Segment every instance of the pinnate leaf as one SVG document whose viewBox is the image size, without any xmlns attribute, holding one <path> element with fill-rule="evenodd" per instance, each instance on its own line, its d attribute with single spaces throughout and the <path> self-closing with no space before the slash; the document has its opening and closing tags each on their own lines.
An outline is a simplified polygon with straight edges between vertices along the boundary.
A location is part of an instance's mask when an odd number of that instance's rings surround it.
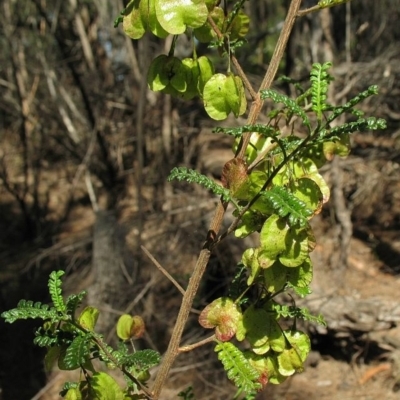
<svg viewBox="0 0 400 400">
<path fill-rule="evenodd" d="M 230 342 L 222 342 L 217 344 L 215 350 L 218 354 L 218 358 L 222 363 L 229 379 L 233 381 L 237 387 L 241 389 L 245 392 L 250 392 L 254 390 L 258 390 L 262 387 L 258 380 L 260 376 L 259 372 L 254 368 L 252 366 L 241 351 L 234 345 Z"/>
<path fill-rule="evenodd" d="M 62 287 L 61 289 L 62 283 L 61 278 L 64 274 L 64 271 L 53 271 L 50 275 L 48 283 L 49 292 L 53 303 L 56 310 L 62 313 L 66 312 L 66 306 L 63 299 L 62 294 Z"/>
</svg>

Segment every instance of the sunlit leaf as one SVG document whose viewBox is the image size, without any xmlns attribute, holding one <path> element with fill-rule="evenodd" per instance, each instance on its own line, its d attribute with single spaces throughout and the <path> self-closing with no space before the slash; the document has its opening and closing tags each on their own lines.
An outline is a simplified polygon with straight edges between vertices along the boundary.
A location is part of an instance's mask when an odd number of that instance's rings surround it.
<svg viewBox="0 0 400 400">
<path fill-rule="evenodd" d="M 279 371 L 278 361 L 274 355 L 257 355 L 251 352 L 246 352 L 245 355 L 248 360 L 253 367 L 260 373 L 260 376 L 264 378 L 264 384 L 268 383 L 275 384 L 279 384 L 284 382 L 288 378 L 280 374 Z"/>
</svg>

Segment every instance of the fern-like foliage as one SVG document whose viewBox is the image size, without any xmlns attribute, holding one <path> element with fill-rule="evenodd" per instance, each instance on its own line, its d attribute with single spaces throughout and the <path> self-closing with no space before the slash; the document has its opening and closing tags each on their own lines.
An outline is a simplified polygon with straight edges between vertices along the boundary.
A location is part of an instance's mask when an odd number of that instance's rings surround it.
<svg viewBox="0 0 400 400">
<path fill-rule="evenodd" d="M 292 226 L 297 224 L 303 227 L 307 225 L 308 218 L 313 214 L 312 210 L 308 209 L 303 201 L 300 200 L 284 187 L 279 186 L 275 186 L 267 191 L 261 193 L 262 197 L 267 200 L 269 204 L 280 217 L 288 217 L 288 223 Z"/>
<path fill-rule="evenodd" d="M 38 319 L 56 321 L 60 318 L 58 313 L 56 309 L 40 302 L 36 302 L 24 300 L 20 300 L 16 308 L 8 311 L 3 312 L 1 315 L 8 323 L 12 323 L 20 319 Z"/>
<path fill-rule="evenodd" d="M 309 322 L 316 323 L 323 326 L 327 325 L 324 317 L 320 314 L 316 316 L 312 315 L 308 309 L 304 307 L 291 306 L 278 304 L 279 303 L 273 303 L 272 307 L 279 317 L 288 318 L 299 318 Z"/>
<path fill-rule="evenodd" d="M 371 85 L 368 89 L 364 91 L 359 93 L 358 95 L 351 99 L 343 105 L 339 106 L 333 108 L 333 112 L 327 119 L 327 124 L 328 124 L 343 114 L 343 113 L 347 112 L 360 113 L 353 109 L 357 104 L 358 104 L 369 97 L 378 94 L 378 85 Z"/>
<path fill-rule="evenodd" d="M 77 382 L 66 381 L 63 386 L 59 394 L 63 397 L 65 397 L 69 389 L 77 388 L 79 387 L 79 383 Z"/>
<path fill-rule="evenodd" d="M 49 293 L 53 302 L 54 306 L 58 312 L 62 313 L 66 313 L 66 306 L 63 299 L 62 294 L 62 287 L 61 289 L 62 283 L 61 276 L 64 276 L 64 271 L 53 271 L 50 275 L 48 283 Z"/>
<path fill-rule="evenodd" d="M 159 364 L 161 358 L 160 354 L 156 351 L 149 349 L 144 349 L 146 350 L 141 350 L 131 354 L 128 354 L 121 360 L 125 366 L 134 366 L 138 370 L 146 370 L 151 368 Z"/>
<path fill-rule="evenodd" d="M 248 275 L 247 273 L 248 269 L 243 263 L 238 263 L 236 269 L 235 274 L 233 278 L 230 286 L 228 295 L 232 300 L 237 301 L 247 288 L 248 287 L 247 282 Z M 239 304 L 246 303 L 247 299 L 240 298 Z"/>
<path fill-rule="evenodd" d="M 45 329 L 44 327 L 40 327 L 35 333 L 34 344 L 40 347 L 50 347 L 61 343 L 59 335 L 60 331 L 56 330 L 54 331 L 51 329 Z"/>
<path fill-rule="evenodd" d="M 219 342 L 215 348 L 215 350 L 218 354 L 219 361 L 221 361 L 229 379 L 233 381 L 238 388 L 247 393 L 261 389 L 261 384 L 257 381 L 259 378 L 259 372 L 255 370 L 237 347 L 230 342 Z"/>
<path fill-rule="evenodd" d="M 280 103 L 285 105 L 291 115 L 292 114 L 299 116 L 302 119 L 303 123 L 306 127 L 310 128 L 310 121 L 303 108 L 298 105 L 296 101 L 283 94 L 277 92 L 271 89 L 261 90 L 261 98 L 264 99 L 270 98 L 274 103 L 278 104 Z"/>
<path fill-rule="evenodd" d="M 85 334 L 87 335 L 82 335 L 75 337 L 71 344 L 68 347 L 64 359 L 64 363 L 67 370 L 73 370 L 78 368 L 84 364 L 90 354 L 90 346 L 91 334 Z"/>
<path fill-rule="evenodd" d="M 366 118 L 360 118 L 356 121 L 345 123 L 339 126 L 333 128 L 329 130 L 325 130 L 321 131 L 321 136 L 325 139 L 337 139 L 343 134 L 348 133 L 352 133 L 357 131 L 362 132 L 372 130 L 385 129 L 387 125 L 384 119 L 372 117 Z"/>
<path fill-rule="evenodd" d="M 329 84 L 334 78 L 326 71 L 333 65 L 329 62 L 323 63 L 325 64 L 314 63 L 310 74 L 311 88 L 311 96 L 312 110 L 316 113 L 318 121 L 321 121 L 323 113 L 328 107 L 327 102 L 327 95 Z"/>
<path fill-rule="evenodd" d="M 254 132 L 259 133 L 264 137 L 276 138 L 280 133 L 276 128 L 267 125 L 259 124 L 255 124 L 253 125 L 243 125 L 245 126 L 230 128 L 218 127 L 213 130 L 214 133 L 223 133 L 232 136 L 236 138 L 240 138 L 244 133 L 250 132 Z"/>
<path fill-rule="evenodd" d="M 78 295 L 73 294 L 69 296 L 68 297 L 66 301 L 66 310 L 67 314 L 73 316 L 76 310 L 79 306 L 87 294 L 87 291 L 81 291 Z"/>
<path fill-rule="evenodd" d="M 216 195 L 221 196 L 224 201 L 228 201 L 232 198 L 229 193 L 229 190 L 221 186 L 211 179 L 197 171 L 184 167 L 176 167 L 172 169 L 168 178 L 168 181 L 171 181 L 175 179 L 179 181 L 186 181 L 190 183 L 196 183 L 212 191 Z"/>
</svg>

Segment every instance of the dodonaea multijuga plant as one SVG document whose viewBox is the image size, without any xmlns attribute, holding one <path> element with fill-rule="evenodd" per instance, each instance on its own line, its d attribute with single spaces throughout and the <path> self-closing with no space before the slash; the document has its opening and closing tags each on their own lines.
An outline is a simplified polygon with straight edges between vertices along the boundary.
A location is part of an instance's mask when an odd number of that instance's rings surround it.
<svg viewBox="0 0 400 400">
<path fill-rule="evenodd" d="M 170 173 L 169 180 L 187 181 L 202 185 L 220 198 L 211 226 L 184 295 L 169 346 L 159 368 L 152 387 L 148 389 L 149 369 L 160 363 L 160 355 L 152 350 L 137 350 L 127 344 L 143 334 L 146 325 L 140 316 L 122 315 L 115 329 L 121 342 L 117 350 L 109 346 L 95 330 L 99 310 L 89 305 L 78 314 L 78 308 L 85 296 L 85 292 L 69 296 L 65 301 L 62 295 L 61 271 L 51 273 L 48 284 L 53 306 L 21 300 L 17 308 L 1 314 L 9 322 L 27 318 L 44 319 L 44 325 L 36 331 L 35 344 L 47 348 L 45 363 L 49 368 L 55 361 L 62 370 L 80 369 L 82 374 L 79 382 L 67 382 L 60 393 L 67 399 L 158 399 L 167 379 L 169 371 L 177 355 L 210 342 L 215 342 L 215 350 L 228 376 L 249 399 L 268 384 L 278 384 L 302 369 L 310 348 L 310 339 L 295 325 L 298 319 L 324 324 L 323 316 L 314 316 L 305 308 L 296 306 L 295 296 L 303 297 L 309 295 L 313 271 L 310 255 L 316 244 L 310 221 L 330 198 L 329 187 L 318 170 L 335 155 L 346 156 L 350 150 L 349 135 L 353 132 L 385 128 L 385 121 L 371 117 L 365 118 L 355 107 L 366 98 L 377 93 L 377 88 L 373 85 L 341 106 L 329 105 L 327 93 L 333 78 L 329 72 L 331 63 L 313 64 L 309 84 L 304 87 L 296 83 L 297 95 L 291 98 L 270 88 L 294 22 L 299 14 L 300 1 L 292 1 L 268 71 L 259 90 L 254 90 L 234 54 L 245 41 L 251 21 L 243 10 L 245 1 L 185 0 L 134 0 L 129 2 L 116 21 L 131 39 L 139 40 L 147 32 L 163 39 L 174 34 L 169 54 L 158 55 L 151 63 L 147 73 L 148 88 L 186 101 L 198 97 L 211 119 L 223 120 L 231 113 L 236 117 L 248 113 L 247 125 L 233 128 L 216 128 L 215 132 L 233 136 L 233 158 L 223 167 L 221 184 L 189 168 L 176 166 Z M 258 234 L 259 244 L 244 251 L 228 293 L 208 304 L 199 316 L 200 326 L 215 332 L 206 339 L 182 348 L 180 343 L 183 330 L 212 250 L 230 233 L 239 239 L 254 233 Z M 226 70 L 217 72 L 211 58 L 196 53 L 196 42 L 209 43 L 226 61 Z M 175 55 L 176 36 L 187 34 L 193 42 L 193 56 L 181 59 Z M 92 359 L 99 359 L 109 367 L 121 370 L 127 385 L 121 388 L 110 374 L 98 371 Z M 227 230 L 220 233 L 221 222 L 228 205 L 232 204 L 234 220 Z M 257 124 L 257 117 L 266 98 L 270 104 L 267 124 Z M 345 1 L 320 1 L 311 11 L 338 4 Z M 290 305 L 281 301 L 282 292 L 293 298 Z M 350 122 L 339 123 L 339 116 L 351 115 Z M 189 389 L 179 395 L 185 399 L 193 395 Z"/>
</svg>

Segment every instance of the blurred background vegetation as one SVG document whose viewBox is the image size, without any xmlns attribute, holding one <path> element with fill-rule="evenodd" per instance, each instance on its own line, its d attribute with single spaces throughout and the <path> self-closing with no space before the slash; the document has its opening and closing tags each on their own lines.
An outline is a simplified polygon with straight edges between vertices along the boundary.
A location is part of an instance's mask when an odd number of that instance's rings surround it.
<svg viewBox="0 0 400 400">
<path fill-rule="evenodd" d="M 135 43 L 113 26 L 113 21 L 124 7 L 123 0 L 2 0 L 0 16 L 0 301 L 1 311 L 13 307 L 20 297 L 46 301 L 46 284 L 49 271 L 62 268 L 68 272 L 67 292 L 89 289 L 89 301 L 103 311 L 99 329 L 111 338 L 113 323 L 121 312 L 141 313 L 146 320 L 150 334 L 144 340 L 145 345 L 164 351 L 179 302 L 179 296 L 144 256 L 139 246 L 144 245 L 184 286 L 204 236 L 214 200 L 197 188 L 166 185 L 166 177 L 173 166 L 180 165 L 195 167 L 217 178 L 230 153 L 230 140 L 211 134 L 212 125 L 198 101 L 183 102 L 146 90 L 146 67 L 153 57 L 168 50 L 168 44 L 151 36 Z M 301 81 L 307 81 L 311 64 L 331 58 L 334 64 L 336 102 L 340 103 L 372 84 L 379 84 L 381 95 L 366 102 L 366 113 L 387 119 L 389 130 L 377 137 L 368 134 L 354 137 L 354 154 L 364 167 L 342 166 L 346 181 L 341 185 L 355 234 L 371 246 L 387 268 L 396 275 L 400 270 L 400 251 L 393 238 L 400 225 L 400 201 L 397 188 L 400 153 L 400 0 L 355 0 L 347 4 L 304 17 L 297 22 L 280 73 Z M 33 325 L 27 323 L 9 327 L 0 321 L 0 383 L 3 399 L 23 400 L 33 398 L 46 383 L 40 352 L 31 348 Z M 244 6 L 251 19 L 250 33 L 244 46 L 237 51 L 238 58 L 254 85 L 260 82 L 266 70 L 288 6 L 288 0 L 249 0 Z M 198 309 L 226 289 L 226 282 L 242 251 L 228 242 L 216 250 L 196 305 Z M 190 41 L 183 39 L 178 42 L 177 54 L 188 55 Z M 326 224 L 333 226 L 338 222 L 331 208 L 323 214 Z M 188 337 L 201 334 L 194 319 Z M 212 50 L 199 46 L 198 53 L 214 55 Z M 193 362 L 206 366 L 207 356 L 201 356 Z M 303 8 L 314 5 L 316 1 L 303 1 Z M 290 91 L 284 84 L 277 85 L 281 90 Z"/>
</svg>

